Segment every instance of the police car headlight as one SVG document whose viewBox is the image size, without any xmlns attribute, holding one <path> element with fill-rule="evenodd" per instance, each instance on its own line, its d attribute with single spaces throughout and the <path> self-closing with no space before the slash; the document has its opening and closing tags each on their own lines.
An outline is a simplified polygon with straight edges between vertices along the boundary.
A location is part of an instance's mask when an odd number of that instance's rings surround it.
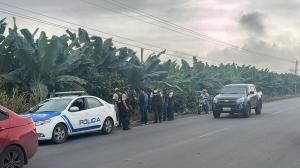
<svg viewBox="0 0 300 168">
<path fill-rule="evenodd" d="M 47 124 L 51 122 L 51 120 L 46 120 L 42 121 L 39 121 L 35 122 L 35 126 L 39 126 Z"/>
<path fill-rule="evenodd" d="M 243 103 L 245 99 L 244 98 L 240 98 L 235 101 L 239 104 L 242 103 Z"/>
</svg>

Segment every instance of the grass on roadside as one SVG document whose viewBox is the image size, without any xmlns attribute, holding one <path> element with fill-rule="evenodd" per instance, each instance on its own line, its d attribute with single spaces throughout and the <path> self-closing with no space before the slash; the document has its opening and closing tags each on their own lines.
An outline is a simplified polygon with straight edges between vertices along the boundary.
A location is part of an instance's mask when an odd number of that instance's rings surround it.
<svg viewBox="0 0 300 168">
<path fill-rule="evenodd" d="M 267 95 L 263 97 L 264 102 L 269 102 L 281 100 L 293 98 L 300 97 L 300 94 L 293 94 L 295 95 L 290 95 L 276 96 L 269 96 Z"/>
</svg>

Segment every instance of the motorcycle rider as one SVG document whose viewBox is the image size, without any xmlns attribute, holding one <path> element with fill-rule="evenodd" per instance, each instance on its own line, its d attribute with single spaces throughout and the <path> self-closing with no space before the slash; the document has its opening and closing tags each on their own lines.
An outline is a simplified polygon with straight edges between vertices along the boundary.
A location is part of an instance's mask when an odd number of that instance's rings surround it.
<svg viewBox="0 0 300 168">
<path fill-rule="evenodd" d="M 207 115 L 209 112 L 209 99 L 210 97 L 206 89 L 203 89 L 203 90 L 200 96 L 201 99 L 204 100 L 204 110 Z"/>
</svg>

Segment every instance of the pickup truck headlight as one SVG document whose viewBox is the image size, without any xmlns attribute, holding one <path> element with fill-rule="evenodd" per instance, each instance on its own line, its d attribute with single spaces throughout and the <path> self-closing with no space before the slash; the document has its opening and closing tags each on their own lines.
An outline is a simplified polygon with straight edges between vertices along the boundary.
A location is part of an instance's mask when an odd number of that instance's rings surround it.
<svg viewBox="0 0 300 168">
<path fill-rule="evenodd" d="M 215 98 L 213 99 L 213 103 L 217 104 L 218 100 L 219 99 Z"/>
<path fill-rule="evenodd" d="M 242 103 L 243 103 L 245 99 L 244 98 L 240 98 L 235 101 L 239 104 Z"/>
<path fill-rule="evenodd" d="M 39 126 L 47 124 L 51 122 L 51 120 L 46 120 L 42 121 L 39 121 L 35 122 L 35 126 Z"/>
</svg>

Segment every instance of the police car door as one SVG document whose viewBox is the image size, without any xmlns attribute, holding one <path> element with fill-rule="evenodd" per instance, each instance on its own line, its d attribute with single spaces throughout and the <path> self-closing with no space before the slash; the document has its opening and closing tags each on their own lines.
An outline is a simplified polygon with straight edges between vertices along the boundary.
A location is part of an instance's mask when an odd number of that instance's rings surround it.
<svg viewBox="0 0 300 168">
<path fill-rule="evenodd" d="M 89 122 L 90 118 L 90 111 L 87 106 L 86 98 L 79 98 L 75 100 L 70 107 L 77 107 L 80 109 L 77 111 L 73 111 L 71 112 L 69 108 L 69 111 L 65 114 L 67 115 L 63 116 L 64 120 L 67 122 L 68 126 L 71 131 L 71 133 L 75 133 L 87 131 L 95 128 L 91 127 L 90 126 Z"/>
<path fill-rule="evenodd" d="M 104 122 L 105 118 L 105 116 L 103 116 L 104 112 L 104 107 L 103 103 L 102 103 L 97 99 L 93 97 L 88 97 L 87 99 L 86 97 L 87 104 L 89 111 L 89 125 L 94 127 L 96 129 L 100 129 L 103 122 Z"/>
</svg>

